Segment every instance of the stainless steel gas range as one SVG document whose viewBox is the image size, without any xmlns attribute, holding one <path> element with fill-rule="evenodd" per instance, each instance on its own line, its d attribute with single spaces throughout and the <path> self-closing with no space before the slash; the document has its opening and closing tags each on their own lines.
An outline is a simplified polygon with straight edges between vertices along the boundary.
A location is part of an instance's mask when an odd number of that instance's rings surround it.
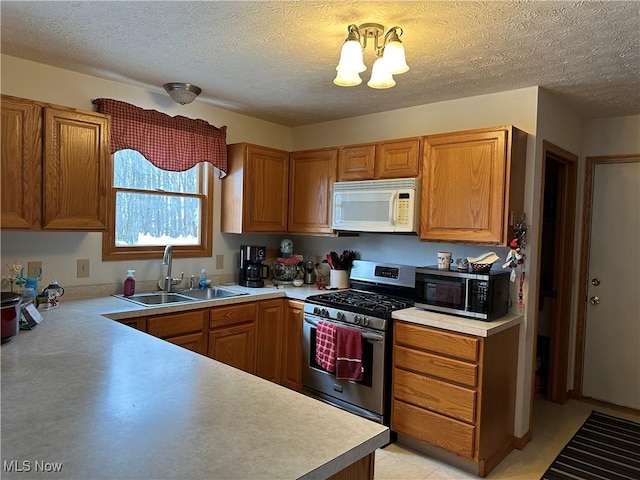
<svg viewBox="0 0 640 480">
<path fill-rule="evenodd" d="M 350 276 L 351 289 L 328 292 L 307 297 L 304 307 L 302 384 L 305 393 L 372 420 L 388 425 L 390 420 L 391 364 L 393 329 L 392 312 L 413 306 L 415 278 L 415 267 L 403 265 L 358 260 L 354 263 Z M 316 361 L 318 326 L 319 322 L 359 330 L 361 334 L 361 354 L 362 380 L 339 380 L 334 372 L 328 371 Z"/>
</svg>

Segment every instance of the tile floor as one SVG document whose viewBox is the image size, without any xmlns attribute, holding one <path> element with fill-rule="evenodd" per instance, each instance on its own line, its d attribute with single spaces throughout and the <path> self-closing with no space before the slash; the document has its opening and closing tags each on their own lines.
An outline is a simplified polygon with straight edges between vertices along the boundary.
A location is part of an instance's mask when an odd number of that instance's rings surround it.
<svg viewBox="0 0 640 480">
<path fill-rule="evenodd" d="M 609 409 L 588 403 L 570 400 L 564 406 L 549 402 L 540 397 L 535 397 L 532 431 L 532 439 L 523 450 L 514 450 L 488 475 L 486 479 L 515 480 L 539 480 L 542 475 L 560 451 L 587 418 L 592 410 L 611 414 L 640 422 L 640 416 Z M 375 480 L 414 480 L 477 479 L 477 476 L 455 468 L 398 444 L 392 444 L 376 451 Z"/>
</svg>

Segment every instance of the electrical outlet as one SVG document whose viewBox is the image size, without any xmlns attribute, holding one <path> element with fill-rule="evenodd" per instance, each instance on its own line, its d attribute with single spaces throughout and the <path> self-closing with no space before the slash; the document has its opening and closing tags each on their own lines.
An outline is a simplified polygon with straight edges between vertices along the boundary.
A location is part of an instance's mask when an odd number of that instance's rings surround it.
<svg viewBox="0 0 640 480">
<path fill-rule="evenodd" d="M 319 255 L 316 255 L 315 259 L 315 263 L 318 264 L 320 264 L 321 263 L 323 258 Z"/>
<path fill-rule="evenodd" d="M 28 262 L 27 267 L 27 276 L 30 277 L 40 277 L 42 274 L 42 261 L 35 261 L 31 262 Z"/>
<path fill-rule="evenodd" d="M 77 262 L 77 278 L 84 278 L 89 277 L 90 271 L 89 269 L 90 265 L 89 259 L 78 259 Z"/>
<path fill-rule="evenodd" d="M 224 267 L 224 255 L 220 254 L 219 254 L 217 255 L 216 256 L 216 269 L 223 269 Z"/>
</svg>

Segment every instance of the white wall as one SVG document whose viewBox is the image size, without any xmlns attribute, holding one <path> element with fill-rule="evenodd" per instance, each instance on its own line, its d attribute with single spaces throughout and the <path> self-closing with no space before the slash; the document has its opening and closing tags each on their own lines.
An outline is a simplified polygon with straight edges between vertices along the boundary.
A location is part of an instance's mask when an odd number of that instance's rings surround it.
<svg viewBox="0 0 640 480">
<path fill-rule="evenodd" d="M 298 127 L 293 128 L 293 149 L 298 150 L 354 144 L 471 129 L 507 125 L 513 125 L 530 134 L 535 134 L 536 118 L 537 87 L 522 89 L 423 105 L 393 111 Z"/>
<path fill-rule="evenodd" d="M 640 115 L 629 116 L 595 120 L 585 122 L 583 146 L 583 157 L 613 155 L 623 155 L 636 154 L 640 153 Z"/>
</svg>

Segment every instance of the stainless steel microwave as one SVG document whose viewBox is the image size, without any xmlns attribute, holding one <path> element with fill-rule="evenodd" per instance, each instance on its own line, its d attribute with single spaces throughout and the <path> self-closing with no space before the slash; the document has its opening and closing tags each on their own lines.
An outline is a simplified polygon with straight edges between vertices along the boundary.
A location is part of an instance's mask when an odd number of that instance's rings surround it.
<svg viewBox="0 0 640 480">
<path fill-rule="evenodd" d="M 419 223 L 420 189 L 420 181 L 417 177 L 400 179 L 338 182 L 333 184 L 332 212 L 332 228 L 336 230 L 367 232 L 417 232 Z"/>
<path fill-rule="evenodd" d="M 491 271 L 487 273 L 480 273 L 464 272 L 453 270 L 449 271 L 439 270 L 437 266 L 416 267 L 415 282 L 415 306 L 427 310 L 487 321 L 498 319 L 508 313 L 509 306 L 510 272 L 506 271 Z"/>
</svg>

